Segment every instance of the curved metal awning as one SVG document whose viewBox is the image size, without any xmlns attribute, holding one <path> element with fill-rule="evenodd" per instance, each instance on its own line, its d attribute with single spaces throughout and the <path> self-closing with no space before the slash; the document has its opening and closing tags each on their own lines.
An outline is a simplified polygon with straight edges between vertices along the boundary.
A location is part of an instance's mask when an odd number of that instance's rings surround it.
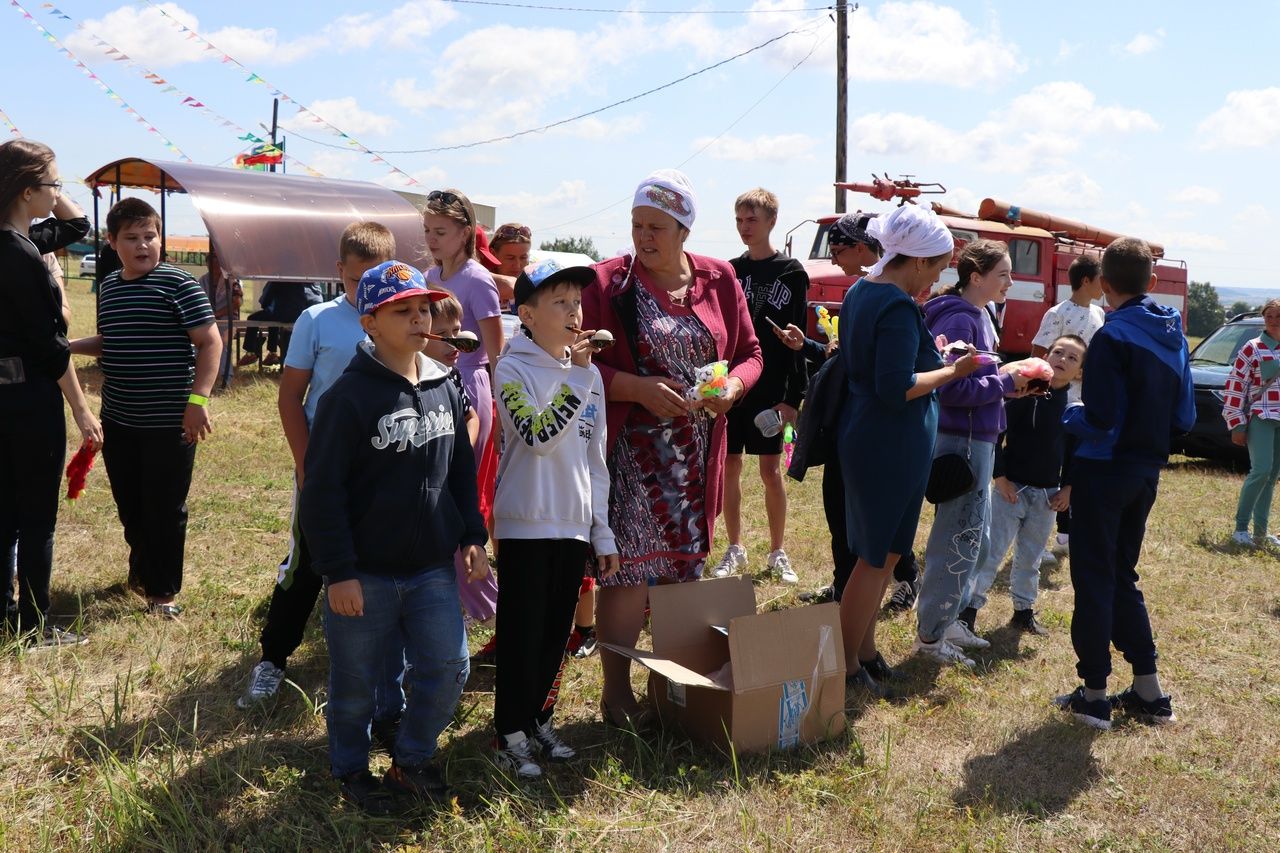
<svg viewBox="0 0 1280 853">
<path fill-rule="evenodd" d="M 124 158 L 93 171 L 84 181 L 90 187 L 123 187 L 187 193 L 205 224 L 223 269 L 237 278 L 304 281 L 334 280 L 339 240 L 346 226 L 357 220 L 374 220 L 386 226 L 396 238 L 397 258 L 424 269 L 429 262 L 420 214 L 413 204 L 391 189 L 371 183 L 262 172 L 138 158 Z"/>
</svg>

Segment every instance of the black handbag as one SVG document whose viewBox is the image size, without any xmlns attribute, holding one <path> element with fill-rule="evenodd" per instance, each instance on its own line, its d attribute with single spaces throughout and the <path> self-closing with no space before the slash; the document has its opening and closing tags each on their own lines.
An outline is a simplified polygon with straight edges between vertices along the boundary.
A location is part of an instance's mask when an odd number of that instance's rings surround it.
<svg viewBox="0 0 1280 853">
<path fill-rule="evenodd" d="M 956 453 L 948 453 L 933 459 L 924 497 L 932 504 L 940 504 L 956 498 L 969 491 L 974 486 L 975 478 L 967 456 Z"/>
<path fill-rule="evenodd" d="M 974 487 L 975 477 L 970 462 L 972 434 L 972 408 L 968 416 L 970 421 L 969 442 L 964 454 L 956 453 L 947 453 L 933 459 L 924 497 L 932 504 L 941 504 L 959 497 Z"/>
</svg>

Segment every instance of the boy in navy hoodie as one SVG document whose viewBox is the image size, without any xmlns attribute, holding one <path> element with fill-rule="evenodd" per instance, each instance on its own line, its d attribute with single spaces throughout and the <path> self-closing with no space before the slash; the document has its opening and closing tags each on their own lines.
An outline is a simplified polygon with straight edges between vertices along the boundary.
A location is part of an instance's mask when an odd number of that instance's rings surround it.
<svg viewBox="0 0 1280 853">
<path fill-rule="evenodd" d="M 370 341 L 359 344 L 350 365 L 319 402 L 307 448 L 299 513 L 316 572 L 324 577 L 327 590 L 324 626 L 331 660 L 327 717 L 332 774 L 341 781 L 342 796 L 372 814 L 391 812 L 394 793 L 429 802 L 444 802 L 450 794 L 442 774 L 431 762 L 438 737 L 451 719 L 470 669 L 453 564 L 454 551 L 461 547 L 470 582 L 488 574 L 485 524 L 479 512 L 473 453 L 466 432 L 463 405 L 445 367 L 421 354 L 431 324 L 429 303 L 448 294 L 428 290 L 421 272 L 403 263 L 388 260 L 362 275 L 355 305 Z M 406 650 L 408 699 L 395 744 L 393 764 L 380 784 L 367 769 L 374 694 L 386 648 L 402 639 Z"/>
<path fill-rule="evenodd" d="M 1196 419 L 1187 345 L 1178 313 L 1145 295 L 1155 281 L 1152 255 L 1144 241 L 1123 237 L 1111 243 L 1102 256 L 1102 288 L 1112 311 L 1091 341 L 1084 369 L 1082 403 L 1069 408 L 1063 418 L 1067 431 L 1081 440 L 1073 460 L 1072 533 L 1069 543 L 1075 602 L 1071 633 L 1083 686 L 1054 701 L 1077 719 L 1102 731 L 1110 728 L 1112 709 L 1147 722 L 1168 723 L 1175 719 L 1169 696 L 1163 692 L 1157 676 L 1156 653 L 1149 619 L 1136 571 L 1148 514 L 1156 499 L 1160 468 L 1167 462 L 1171 438 L 1190 429 Z M 1105 691 L 1111 667 L 1110 646 L 1114 643 L 1135 673 L 1132 687 L 1110 698 Z"/>
<path fill-rule="evenodd" d="M 499 665 L 495 685 L 495 761 L 519 778 L 538 778 L 543 772 L 532 756 L 535 745 L 549 761 L 569 761 L 576 752 L 559 738 L 551 723 L 560 684 L 565 645 L 571 631 L 589 546 L 594 552 L 601 577 L 616 571 L 620 561 L 608 521 L 610 478 L 605 459 L 606 435 L 604 384 L 592 362 L 591 330 L 582 331 L 581 290 L 595 281 L 595 271 L 585 266 L 565 267 L 551 259 L 525 269 L 515 282 L 514 300 L 524 332 L 513 336 L 495 368 L 499 415 L 507 441 L 500 465 L 494 512 L 495 536 L 500 542 L 505 570 L 499 587 L 497 636 Z"/>
</svg>

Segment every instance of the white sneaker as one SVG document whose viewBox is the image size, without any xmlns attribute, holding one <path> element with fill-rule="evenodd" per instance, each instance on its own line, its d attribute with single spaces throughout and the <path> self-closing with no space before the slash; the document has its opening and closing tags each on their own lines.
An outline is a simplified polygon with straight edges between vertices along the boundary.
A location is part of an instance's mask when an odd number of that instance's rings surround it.
<svg viewBox="0 0 1280 853">
<path fill-rule="evenodd" d="M 244 710 L 249 708 L 276 695 L 284 677 L 284 670 L 276 666 L 272 662 L 264 660 L 258 663 L 251 671 L 245 691 L 236 701 L 237 707 Z"/>
<path fill-rule="evenodd" d="M 990 642 L 977 635 L 964 623 L 957 620 L 951 623 L 943 634 L 943 639 L 953 645 L 962 649 L 986 649 L 990 647 Z"/>
<path fill-rule="evenodd" d="M 976 665 L 974 661 L 966 656 L 963 651 L 945 639 L 930 643 L 917 638 L 913 646 L 913 653 L 927 657 L 944 664 L 958 664 L 970 668 Z"/>
<path fill-rule="evenodd" d="M 736 544 L 731 544 L 722 558 L 712 570 L 711 576 L 715 578 L 723 578 L 731 575 L 746 568 L 747 562 L 747 552 L 743 546 Z"/>
<path fill-rule="evenodd" d="M 1251 548 L 1255 546 L 1254 540 L 1247 531 L 1235 531 L 1232 535 L 1230 539 L 1231 544 L 1239 545 L 1244 547 Z"/>
<path fill-rule="evenodd" d="M 798 577 L 791 565 L 788 556 L 782 548 L 771 552 L 767 560 L 767 566 L 770 571 L 778 576 L 781 582 L 787 584 L 798 584 Z"/>
<path fill-rule="evenodd" d="M 1267 534 L 1255 539 L 1256 546 L 1275 549 L 1280 549 L 1280 537 L 1274 534 Z"/>
<path fill-rule="evenodd" d="M 541 777 L 543 772 L 541 767 L 534 761 L 531 749 L 531 742 L 522 731 L 499 737 L 495 745 L 495 762 L 499 768 L 515 774 L 518 778 L 529 779 Z"/>
<path fill-rule="evenodd" d="M 540 748 L 547 759 L 553 762 L 564 762 L 573 759 L 576 755 L 576 751 L 562 740 L 549 721 L 536 727 L 531 740 L 535 744 Z"/>
<path fill-rule="evenodd" d="M 1058 562 L 1058 558 L 1052 549 L 1046 548 L 1038 558 L 1036 567 L 1039 568 L 1043 566 L 1056 566 Z"/>
</svg>

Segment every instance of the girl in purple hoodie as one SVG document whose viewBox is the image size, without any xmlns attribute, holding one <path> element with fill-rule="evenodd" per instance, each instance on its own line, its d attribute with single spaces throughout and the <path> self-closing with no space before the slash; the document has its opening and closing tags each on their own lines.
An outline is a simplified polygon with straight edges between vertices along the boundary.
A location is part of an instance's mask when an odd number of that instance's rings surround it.
<svg viewBox="0 0 1280 853">
<path fill-rule="evenodd" d="M 959 618 L 970 593 L 970 577 L 989 549 L 990 497 L 995 441 L 1005 427 L 1004 398 L 1024 395 L 1028 380 L 1016 372 L 1016 366 L 989 364 L 939 390 L 939 424 L 933 457 L 956 453 L 966 457 L 975 479 L 969 491 L 938 505 L 926 550 L 925 569 L 917 601 L 918 635 L 914 651 L 944 662 L 974 666 L 964 651 L 990 646 Z M 966 245 L 957 259 L 958 282 L 925 306 L 926 323 L 932 333 L 951 342 L 963 341 L 982 351 L 996 351 L 999 342 L 994 324 L 985 306 L 992 301 L 1002 303 L 1011 284 L 1011 263 L 1005 243 L 979 239 Z"/>
</svg>

